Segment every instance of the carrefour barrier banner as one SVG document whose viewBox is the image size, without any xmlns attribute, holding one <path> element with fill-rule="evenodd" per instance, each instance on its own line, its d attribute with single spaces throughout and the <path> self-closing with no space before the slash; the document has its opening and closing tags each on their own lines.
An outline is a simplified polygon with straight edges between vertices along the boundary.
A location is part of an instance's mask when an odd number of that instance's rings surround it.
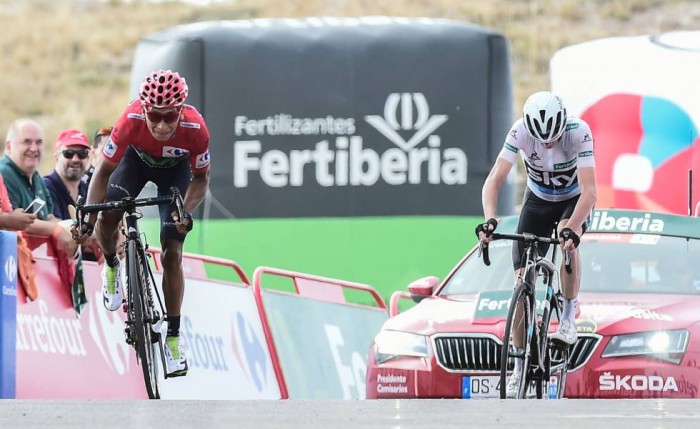
<svg viewBox="0 0 700 429">
<path fill-rule="evenodd" d="M 181 318 L 180 335 L 185 339 L 189 364 L 188 376 L 161 380 L 161 399 L 280 399 L 281 395 L 252 291 L 250 287 L 206 281 L 187 279 Z M 162 276 L 156 273 L 156 284 L 161 284 Z"/>
<path fill-rule="evenodd" d="M 694 170 L 691 212 L 700 198 L 700 139 L 697 132 L 700 127 L 700 99 L 697 95 L 697 70 L 700 70 L 700 31 L 667 33 L 657 36 L 617 37 L 597 40 L 564 48 L 555 54 L 551 63 L 552 88 L 563 98 L 570 114 L 580 116 L 590 124 L 595 144 L 598 188 L 597 206 L 659 211 L 686 214 L 689 206 L 688 171 Z"/>
<path fill-rule="evenodd" d="M 102 304 L 100 272 L 102 267 L 92 262 L 84 262 L 84 274 L 88 303 L 78 319 L 72 307 L 70 293 L 59 281 L 55 259 L 38 255 L 36 269 L 39 298 L 29 303 L 21 288 L 17 295 L 17 398 L 76 399 L 147 399 L 141 367 L 136 362 L 134 349 L 125 342 L 123 311 L 108 312 Z M 190 369 L 186 377 L 161 380 L 161 395 L 163 399 L 280 399 L 280 393 L 251 288 L 224 283 L 187 279 L 181 326 L 181 333 L 188 345 Z"/>
<path fill-rule="evenodd" d="M 17 237 L 14 232 L 0 231 L 0 267 L 2 271 L 0 275 L 0 284 L 2 288 L 0 295 L 0 398 L 15 398 L 16 331 L 17 291 Z"/>
<path fill-rule="evenodd" d="M 103 306 L 100 288 L 100 266 L 92 262 L 84 262 L 83 268 L 88 302 L 80 317 L 77 317 L 72 305 L 70 291 L 60 283 L 55 259 L 37 255 L 36 272 L 36 282 L 39 288 L 38 300 L 29 303 L 21 287 L 18 291 L 17 324 L 17 370 L 16 374 L 17 398 L 76 399 L 98 399 L 102 398 L 121 399 L 147 398 L 141 368 L 137 365 L 133 349 L 125 343 L 123 311 L 108 312 Z"/>
<path fill-rule="evenodd" d="M 367 353 L 374 337 L 387 319 L 387 314 L 379 309 L 318 301 L 298 296 L 263 290 L 263 300 L 268 320 L 290 399 L 364 399 L 367 361 Z"/>
<path fill-rule="evenodd" d="M 224 218 L 428 215 L 482 215 L 481 188 L 513 120 L 512 91 L 508 45 L 503 35 L 474 25 L 450 20 L 382 17 L 221 21 L 205 22 L 171 28 L 141 39 L 133 62 L 131 88 L 134 97 L 141 81 L 152 69 L 173 68 L 185 76 L 189 85 L 189 101 L 202 112 L 211 131 L 211 197 L 205 205 L 206 216 Z M 508 182 L 501 192 L 500 214 L 512 213 L 515 185 Z"/>
</svg>

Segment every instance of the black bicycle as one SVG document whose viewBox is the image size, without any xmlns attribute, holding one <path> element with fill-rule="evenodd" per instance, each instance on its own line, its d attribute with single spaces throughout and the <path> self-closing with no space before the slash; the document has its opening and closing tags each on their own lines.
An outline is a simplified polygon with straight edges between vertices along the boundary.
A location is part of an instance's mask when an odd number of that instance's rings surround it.
<svg viewBox="0 0 700 429">
<path fill-rule="evenodd" d="M 522 234 L 511 234 L 491 233 L 494 240 L 505 239 L 526 242 L 526 248 L 523 255 L 521 280 L 514 290 L 508 311 L 501 350 L 500 387 L 500 399 L 506 399 L 506 384 L 508 377 L 513 375 L 515 358 L 522 358 L 520 382 L 516 398 L 520 399 L 532 396 L 532 387 L 536 398 L 551 397 L 562 398 L 566 383 L 570 347 L 551 341 L 548 337 L 554 316 L 561 323 L 562 317 L 563 296 L 560 286 L 560 282 L 554 283 L 554 278 L 558 276 L 556 265 L 556 247 L 552 252 L 551 260 L 540 256 L 538 250 L 538 243 L 558 245 L 559 239 L 548 237 L 541 237 L 526 233 Z M 536 282 L 541 275 L 547 291 L 539 303 L 536 296 Z M 481 242 L 479 249 L 485 264 L 490 265 L 488 253 L 488 243 Z M 549 391 L 551 377 L 556 377 L 556 390 Z M 567 253 L 565 269 L 570 272 L 570 261 Z M 523 347 L 515 347 L 516 338 Z"/>
<path fill-rule="evenodd" d="M 127 343 L 135 348 L 137 361 L 142 368 L 146 389 L 150 399 L 160 399 L 158 383 L 158 365 L 155 356 L 157 349 L 161 357 L 161 363 L 165 369 L 165 359 L 162 352 L 163 348 L 160 327 L 167 316 L 147 258 L 152 255 L 147 252 L 148 246 L 142 238 L 136 221 L 143 216 L 138 207 L 175 204 L 180 219 L 183 219 L 183 201 L 178 189 L 172 186 L 170 195 L 137 199 L 127 197 L 117 201 L 88 205 L 84 205 L 81 198 L 77 201 L 76 216 L 78 231 L 82 231 L 85 215 L 98 212 L 116 210 L 124 211 L 124 227 L 120 231 L 125 235 L 126 283 L 126 295 L 123 308 L 126 314 L 125 333 Z M 158 309 L 155 304 L 154 294 L 157 299 Z M 165 378 L 168 374 L 163 371 Z"/>
</svg>

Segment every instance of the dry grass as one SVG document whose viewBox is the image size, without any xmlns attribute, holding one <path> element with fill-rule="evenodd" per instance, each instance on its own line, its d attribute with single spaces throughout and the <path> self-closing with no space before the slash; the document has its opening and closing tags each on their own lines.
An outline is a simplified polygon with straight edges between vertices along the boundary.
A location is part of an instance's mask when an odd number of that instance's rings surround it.
<svg viewBox="0 0 700 429">
<path fill-rule="evenodd" d="M 548 87 L 548 60 L 556 50 L 566 45 L 613 35 L 638 35 L 683 29 L 700 30 L 700 3 L 695 0 L 343 0 L 243 0 L 206 7 L 199 7 L 173 3 L 153 5 L 137 0 L 124 5 L 121 1 L 59 0 L 0 0 L 0 24 L 4 35 L 0 39 L 2 90 L 0 94 L 0 133 L 4 131 L 11 120 L 21 116 L 34 116 L 45 126 L 47 141 L 52 142 L 61 129 L 77 127 L 89 132 L 103 124 L 113 122 L 128 100 L 128 81 L 134 48 L 142 36 L 174 25 L 205 20 L 281 17 L 386 15 L 415 17 L 422 16 L 466 21 L 498 30 L 510 40 L 517 105 L 521 103 L 529 92 Z M 42 171 L 50 171 L 52 160 L 47 155 Z M 590 64 L 583 67 L 602 67 L 606 65 Z"/>
</svg>

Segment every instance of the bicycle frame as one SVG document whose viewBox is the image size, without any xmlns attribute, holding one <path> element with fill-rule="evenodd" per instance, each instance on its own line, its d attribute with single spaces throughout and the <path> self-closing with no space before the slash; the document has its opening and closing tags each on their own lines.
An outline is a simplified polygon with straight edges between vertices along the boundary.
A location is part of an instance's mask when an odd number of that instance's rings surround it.
<svg viewBox="0 0 700 429">
<path fill-rule="evenodd" d="M 84 216 L 89 213 L 111 210 L 123 211 L 124 227 L 122 232 L 126 237 L 125 245 L 127 278 L 126 283 L 127 293 L 123 308 L 126 314 L 125 330 L 126 342 L 135 348 L 137 359 L 142 368 L 147 392 L 151 400 L 160 398 L 158 386 L 158 367 L 154 357 L 155 344 L 157 343 L 162 365 L 166 367 L 160 330 L 166 314 L 162 299 L 155 285 L 155 280 L 148 261 L 147 245 L 142 241 L 138 223 L 141 216 L 138 207 L 175 203 L 180 219 L 183 219 L 183 203 L 177 188 L 171 188 L 172 196 L 165 196 L 137 199 L 131 197 L 123 198 L 122 200 L 84 206 L 80 197 L 78 200 L 76 210 L 77 231 L 83 231 Z M 154 290 L 161 310 L 156 309 L 153 297 Z M 164 370 L 163 375 L 167 378 L 167 374 Z"/>
<path fill-rule="evenodd" d="M 509 359 L 516 357 L 523 358 L 524 372 L 518 396 L 524 396 L 532 381 L 536 382 L 536 394 L 540 399 L 543 395 L 543 387 L 548 385 L 550 375 L 558 371 L 565 377 L 568 356 L 561 363 L 554 367 L 551 366 L 550 345 L 548 338 L 548 332 L 553 312 L 560 321 L 561 315 L 559 298 L 561 294 L 560 281 L 556 293 L 553 284 L 558 272 L 556 268 L 556 249 L 552 253 L 551 260 L 538 255 L 538 243 L 559 244 L 557 239 L 536 236 L 532 234 L 505 234 L 493 233 L 493 239 L 506 239 L 526 242 L 526 247 L 522 257 L 522 268 L 510 304 L 516 307 L 509 311 L 503 341 L 501 379 L 501 396 L 505 399 L 505 375 L 512 364 Z M 519 332 L 518 336 L 524 335 L 522 349 L 510 349 L 513 332 L 512 321 L 519 312 L 522 317 L 529 318 L 525 321 L 525 327 L 515 327 Z M 541 311 L 536 300 L 536 282 L 540 274 L 545 277 L 546 290 Z M 486 265 L 490 265 L 488 254 L 488 246 L 481 243 L 479 250 Z M 563 391 L 562 387 L 557 392 L 558 398 Z"/>
</svg>

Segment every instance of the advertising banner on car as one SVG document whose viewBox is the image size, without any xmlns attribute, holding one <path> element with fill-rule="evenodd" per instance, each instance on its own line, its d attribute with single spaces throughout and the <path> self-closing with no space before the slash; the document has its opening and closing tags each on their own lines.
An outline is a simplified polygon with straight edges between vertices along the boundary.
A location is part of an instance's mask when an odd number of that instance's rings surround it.
<svg viewBox="0 0 700 429">
<path fill-rule="evenodd" d="M 264 291 L 262 295 L 269 325 L 288 391 L 289 399 L 364 399 L 367 362 L 367 352 L 375 335 L 387 319 L 387 313 L 379 309 L 320 301 L 272 291 Z"/>
<path fill-rule="evenodd" d="M 0 398 L 6 399 L 15 397 L 16 332 L 17 290 L 17 237 L 14 232 L 0 231 L 0 266 L 3 270 L 0 274 L 0 285 L 2 289 L 0 293 Z"/>
<path fill-rule="evenodd" d="M 177 27 L 141 38 L 132 67 L 132 94 L 136 95 L 140 80 L 153 69 L 174 68 L 185 76 L 190 86 L 189 99 L 204 115 L 211 132 L 212 206 L 209 217 L 261 218 L 420 215 L 481 215 L 480 190 L 513 119 L 511 77 L 507 41 L 501 34 L 473 25 L 449 20 L 377 17 L 339 19 L 323 18 L 205 22 Z M 502 213 L 511 213 L 514 199 L 510 183 L 502 193 Z M 210 48 L 215 48 L 217 55 L 203 55 Z"/>
<path fill-rule="evenodd" d="M 689 171 L 694 170 L 691 212 L 695 211 L 694 203 L 700 201 L 700 180 L 697 173 L 700 169 L 700 139 L 697 132 L 700 127 L 700 99 L 692 88 L 697 87 L 696 74 L 688 71 L 700 69 L 700 31 L 631 37 L 616 37 L 596 40 L 564 48 L 555 54 L 551 62 L 552 89 L 562 96 L 570 114 L 582 117 L 591 126 L 595 147 L 598 196 L 597 206 L 636 209 L 681 214 L 689 213 Z M 604 67 L 586 67 L 581 64 L 596 64 Z"/>
</svg>

